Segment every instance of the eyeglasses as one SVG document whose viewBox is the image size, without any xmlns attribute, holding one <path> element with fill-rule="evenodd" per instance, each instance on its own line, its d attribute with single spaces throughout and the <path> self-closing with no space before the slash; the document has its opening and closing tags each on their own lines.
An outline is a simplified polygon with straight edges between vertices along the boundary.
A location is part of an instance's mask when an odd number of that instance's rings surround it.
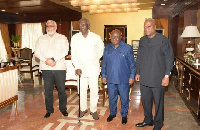
<svg viewBox="0 0 200 130">
<path fill-rule="evenodd" d="M 50 25 L 45 26 L 48 28 L 48 27 L 51 28 L 56 26 Z"/>
<path fill-rule="evenodd" d="M 121 37 L 117 36 L 112 36 L 111 39 L 113 39 L 117 40 Z"/>
</svg>

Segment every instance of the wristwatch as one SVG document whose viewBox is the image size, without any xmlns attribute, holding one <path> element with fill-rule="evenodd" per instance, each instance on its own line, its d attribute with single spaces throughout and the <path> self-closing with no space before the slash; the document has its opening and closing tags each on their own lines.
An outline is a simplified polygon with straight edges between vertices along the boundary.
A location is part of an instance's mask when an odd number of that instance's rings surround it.
<svg viewBox="0 0 200 130">
<path fill-rule="evenodd" d="M 55 61 L 55 60 L 52 56 L 51 60 Z"/>
<path fill-rule="evenodd" d="M 166 78 L 169 78 L 169 75 L 165 75 Z"/>
</svg>

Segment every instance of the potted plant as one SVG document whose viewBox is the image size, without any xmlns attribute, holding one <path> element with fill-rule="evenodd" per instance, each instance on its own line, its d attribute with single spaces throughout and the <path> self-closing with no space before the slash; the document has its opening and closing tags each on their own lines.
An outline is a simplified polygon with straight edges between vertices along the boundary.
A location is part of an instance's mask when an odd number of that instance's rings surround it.
<svg viewBox="0 0 200 130">
<path fill-rule="evenodd" d="M 10 41 L 13 42 L 15 48 L 16 46 L 16 48 L 19 47 L 19 41 L 21 38 L 21 36 L 19 35 L 11 35 Z"/>
</svg>

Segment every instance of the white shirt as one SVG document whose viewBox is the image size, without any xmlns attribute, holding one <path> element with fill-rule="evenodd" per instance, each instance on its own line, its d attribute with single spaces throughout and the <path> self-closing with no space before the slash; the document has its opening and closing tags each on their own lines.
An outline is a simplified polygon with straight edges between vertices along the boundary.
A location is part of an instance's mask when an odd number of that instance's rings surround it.
<svg viewBox="0 0 200 130">
<path fill-rule="evenodd" d="M 87 37 L 85 38 L 80 31 L 79 33 L 74 35 L 71 40 L 71 58 L 72 62 L 75 67 L 75 69 L 80 69 L 82 70 L 82 74 L 81 77 L 94 77 L 99 76 L 100 72 L 100 65 L 99 60 L 102 56 L 103 54 L 104 44 L 99 35 L 96 34 L 89 31 Z"/>
<path fill-rule="evenodd" d="M 69 44 L 67 38 L 63 35 L 56 33 L 52 36 L 54 37 L 51 37 L 47 34 L 44 35 L 40 37 L 37 41 L 35 51 L 35 56 L 39 58 L 40 60 L 40 70 L 66 70 L 65 60 L 65 56 L 68 54 L 69 48 Z M 53 57 L 55 59 L 56 63 L 57 64 L 53 67 L 50 66 L 45 64 L 46 59 L 48 58 L 52 58 Z"/>
</svg>

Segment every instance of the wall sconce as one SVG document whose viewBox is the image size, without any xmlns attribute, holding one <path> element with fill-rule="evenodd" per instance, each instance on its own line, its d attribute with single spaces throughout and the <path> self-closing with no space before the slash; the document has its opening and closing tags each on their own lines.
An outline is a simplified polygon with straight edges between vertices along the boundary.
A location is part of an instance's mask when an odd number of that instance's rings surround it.
<svg viewBox="0 0 200 130">
<path fill-rule="evenodd" d="M 186 38 L 190 38 L 190 39 L 186 45 L 186 51 L 189 52 L 193 51 L 194 49 L 195 44 L 192 39 L 192 38 L 199 37 L 200 37 L 200 34 L 197 28 L 197 26 L 186 26 L 181 36 L 181 37 Z"/>
</svg>

